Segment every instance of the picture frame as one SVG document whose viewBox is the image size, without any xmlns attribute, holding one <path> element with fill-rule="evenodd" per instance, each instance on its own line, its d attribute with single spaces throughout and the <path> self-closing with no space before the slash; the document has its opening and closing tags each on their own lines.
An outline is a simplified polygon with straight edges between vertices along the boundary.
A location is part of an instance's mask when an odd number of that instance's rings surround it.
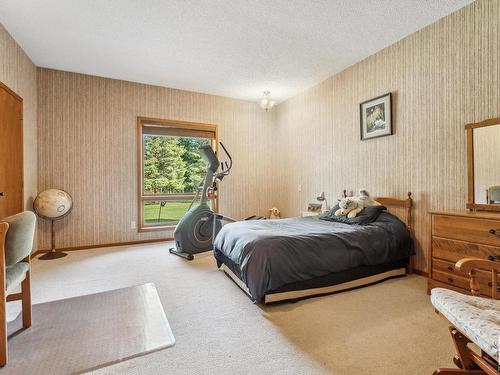
<svg viewBox="0 0 500 375">
<path fill-rule="evenodd" d="M 392 118 L 392 93 L 390 92 L 385 94 L 361 103 L 359 104 L 360 114 L 360 136 L 361 140 L 365 140 L 392 135 L 393 133 Z"/>
<path fill-rule="evenodd" d="M 308 206 L 308 212 L 321 212 L 322 204 L 323 203 L 309 203 Z"/>
</svg>

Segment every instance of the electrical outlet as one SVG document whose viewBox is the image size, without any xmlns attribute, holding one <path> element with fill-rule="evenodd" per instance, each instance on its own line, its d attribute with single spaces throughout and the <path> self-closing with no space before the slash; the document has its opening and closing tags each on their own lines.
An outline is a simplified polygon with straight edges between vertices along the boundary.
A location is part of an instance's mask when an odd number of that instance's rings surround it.
<svg viewBox="0 0 500 375">
<path fill-rule="evenodd" d="M 298 192 L 301 192 L 302 190 L 302 186 L 300 183 L 298 186 Z"/>
<path fill-rule="evenodd" d="M 131 229 L 136 229 L 136 221 L 131 221 Z"/>
</svg>

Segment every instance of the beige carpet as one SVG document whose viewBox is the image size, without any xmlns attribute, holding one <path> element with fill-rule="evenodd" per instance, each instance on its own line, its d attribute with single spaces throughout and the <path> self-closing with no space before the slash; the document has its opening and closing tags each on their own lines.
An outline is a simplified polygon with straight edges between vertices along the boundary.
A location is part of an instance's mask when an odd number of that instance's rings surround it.
<svg viewBox="0 0 500 375">
<path fill-rule="evenodd" d="M 98 370 L 96 374 L 335 374 L 378 375 L 429 374 L 439 366 L 450 366 L 453 350 L 446 322 L 435 314 L 426 294 L 426 279 L 416 276 L 393 280 L 362 289 L 300 302 L 262 308 L 253 304 L 223 273 L 217 271 L 212 257 L 205 257 L 189 262 L 169 254 L 167 243 L 129 247 L 72 252 L 69 256 L 55 261 L 34 261 L 33 296 L 36 303 L 150 282 L 155 284 L 176 340 L 174 347 Z"/>
<path fill-rule="evenodd" d="M 22 329 L 22 320 L 19 318 L 9 323 L 9 362 L 1 371 L 6 374 L 79 374 L 130 358 L 146 354 L 173 346 L 175 341 L 154 285 L 150 283 L 141 285 L 33 305 L 33 320 L 37 323 L 28 329 Z"/>
</svg>

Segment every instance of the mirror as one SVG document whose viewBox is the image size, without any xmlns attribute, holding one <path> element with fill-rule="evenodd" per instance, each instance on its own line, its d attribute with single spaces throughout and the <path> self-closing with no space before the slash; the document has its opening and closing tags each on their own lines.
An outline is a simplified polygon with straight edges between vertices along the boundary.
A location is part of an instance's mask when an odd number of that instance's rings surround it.
<svg viewBox="0 0 500 375">
<path fill-rule="evenodd" d="M 500 204 L 500 124 L 497 126 L 492 126 L 474 129 L 474 202 L 481 204 Z"/>
<path fill-rule="evenodd" d="M 500 211 L 500 119 L 491 119 L 479 123 L 466 125 L 467 134 L 468 162 L 468 198 L 467 208 Z"/>
</svg>

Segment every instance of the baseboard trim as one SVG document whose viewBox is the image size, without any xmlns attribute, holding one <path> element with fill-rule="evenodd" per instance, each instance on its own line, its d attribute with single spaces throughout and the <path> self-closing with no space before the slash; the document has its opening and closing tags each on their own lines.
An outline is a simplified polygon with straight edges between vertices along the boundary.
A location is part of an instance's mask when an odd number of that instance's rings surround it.
<svg viewBox="0 0 500 375">
<path fill-rule="evenodd" d="M 413 273 L 414 273 L 421 276 L 428 278 L 428 273 L 417 269 L 413 269 Z"/>
<path fill-rule="evenodd" d="M 136 245 L 141 244 L 154 243 L 165 242 L 174 240 L 174 238 L 170 237 L 169 238 L 159 239 L 143 240 L 123 242 L 111 243 L 100 244 L 94 245 L 86 245 L 71 247 L 62 248 L 58 248 L 55 250 L 64 252 L 68 251 L 72 251 L 85 250 L 97 248 L 115 247 L 124 246 Z M 31 254 L 31 260 L 36 256 L 49 252 L 51 250 L 38 250 Z M 412 273 L 428 278 L 428 273 L 417 269 L 413 269 Z"/>
<path fill-rule="evenodd" d="M 67 252 L 68 251 L 88 250 L 89 249 L 99 248 L 114 247 L 136 245 L 141 244 L 165 242 L 170 241 L 174 239 L 169 237 L 170 238 L 144 240 L 132 241 L 112 243 L 99 244 L 93 245 L 86 245 L 71 247 L 60 248 L 56 248 L 57 251 Z M 49 252 L 51 250 L 45 249 L 41 249 L 43 250 L 38 250 L 31 254 L 32 260 L 36 256 Z"/>
</svg>

